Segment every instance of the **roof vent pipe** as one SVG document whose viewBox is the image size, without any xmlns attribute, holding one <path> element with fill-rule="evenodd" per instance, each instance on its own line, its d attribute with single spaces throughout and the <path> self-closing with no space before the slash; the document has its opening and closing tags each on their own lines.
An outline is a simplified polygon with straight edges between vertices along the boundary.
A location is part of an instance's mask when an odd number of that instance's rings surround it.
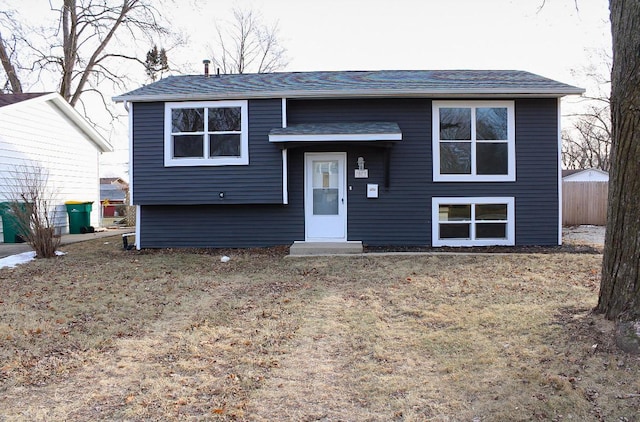
<svg viewBox="0 0 640 422">
<path fill-rule="evenodd" d="M 217 77 L 220 77 L 220 68 L 217 68 Z"/>
<path fill-rule="evenodd" d="M 203 60 L 204 68 L 204 75 L 205 77 L 209 77 L 209 65 L 211 61 L 207 59 L 205 59 Z"/>
</svg>

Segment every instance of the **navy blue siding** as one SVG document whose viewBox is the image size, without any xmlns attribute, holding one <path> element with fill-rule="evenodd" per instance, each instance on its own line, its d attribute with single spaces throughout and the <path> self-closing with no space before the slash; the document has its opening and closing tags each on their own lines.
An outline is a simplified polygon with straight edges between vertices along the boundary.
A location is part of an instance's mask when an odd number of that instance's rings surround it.
<svg viewBox="0 0 640 422">
<path fill-rule="evenodd" d="M 379 100 L 366 100 L 288 101 L 288 123 L 356 122 L 361 121 L 393 121 L 399 123 L 404 138 L 394 146 L 391 153 L 390 188 L 384 189 L 383 151 L 373 148 L 342 147 L 339 151 L 347 151 L 347 184 L 354 187 L 348 194 L 348 240 L 360 240 L 369 245 L 429 245 L 431 241 L 431 197 L 514 196 L 516 204 L 516 245 L 555 245 L 558 240 L 558 170 L 557 99 L 521 99 L 515 101 L 516 129 L 516 182 L 470 183 L 432 182 L 431 101 L 418 99 Z M 364 156 L 370 179 L 354 179 L 353 175 L 358 156 Z M 366 183 L 379 183 L 379 199 L 366 199 Z"/>
<path fill-rule="evenodd" d="M 275 127 L 281 127 L 281 100 L 249 100 L 249 166 L 164 167 L 164 103 L 135 103 L 133 127 L 134 203 L 141 205 L 188 205 L 217 204 L 223 202 L 227 204 L 251 204 L 282 203 L 282 162 L 280 149 L 268 142 L 268 132 Z M 225 197 L 222 202 L 219 197 L 219 192 L 224 192 Z"/>
<path fill-rule="evenodd" d="M 515 103 L 517 182 L 473 183 L 432 182 L 431 101 L 426 99 L 363 99 L 359 100 L 288 100 L 288 124 L 309 123 L 388 121 L 398 122 L 404 138 L 391 149 L 389 187 L 385 188 L 384 165 L 384 149 L 354 144 L 323 144 L 289 150 L 288 170 L 289 205 L 231 205 L 221 204 L 201 206 L 146 206 L 141 208 L 141 247 L 244 247 L 278 245 L 304 239 L 304 152 L 347 152 L 347 181 L 348 235 L 349 240 L 360 240 L 369 245 L 431 245 L 431 199 L 435 196 L 514 196 L 516 205 L 516 245 L 555 245 L 558 239 L 558 175 L 557 99 L 518 99 Z M 354 179 L 358 156 L 364 157 L 369 174 L 369 179 Z M 366 199 L 366 183 L 378 183 L 379 199 Z M 260 182 L 252 181 L 259 187 L 264 185 Z M 278 153 L 277 164 L 282 162 Z"/>
<path fill-rule="evenodd" d="M 313 123 L 384 121 L 397 122 L 404 138 L 391 148 L 389 189 L 384 188 L 384 148 L 359 147 L 355 145 L 330 146 L 305 150 L 347 151 L 347 185 L 354 189 L 347 192 L 347 231 L 349 240 L 360 240 L 369 245 L 383 244 L 430 245 L 431 235 L 427 223 L 430 215 L 431 197 L 424 191 L 431 183 L 431 101 L 426 99 L 369 99 L 363 100 L 288 101 L 287 116 L 289 124 Z M 369 179 L 354 179 L 354 173 L 359 155 L 363 157 L 369 173 Z M 366 187 L 367 183 L 377 183 L 379 187 L 379 199 L 366 199 Z M 302 160 L 301 150 L 291 155 L 291 159 Z M 303 189 L 301 185 L 293 186 L 290 180 L 290 190 Z"/>
</svg>

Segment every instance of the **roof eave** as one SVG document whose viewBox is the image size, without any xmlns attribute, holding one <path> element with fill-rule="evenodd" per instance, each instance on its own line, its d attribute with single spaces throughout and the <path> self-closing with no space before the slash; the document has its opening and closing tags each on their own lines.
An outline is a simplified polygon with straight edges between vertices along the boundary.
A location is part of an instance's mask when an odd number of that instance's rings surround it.
<svg viewBox="0 0 640 422">
<path fill-rule="evenodd" d="M 112 145 L 100 134 L 97 131 L 93 126 L 89 124 L 87 120 L 65 100 L 59 94 L 55 93 L 46 99 L 51 102 L 62 113 L 88 138 L 101 153 L 108 152 L 112 152 L 114 149 Z"/>
<path fill-rule="evenodd" d="M 125 95 L 113 97 L 114 102 L 140 102 L 173 101 L 195 101 L 225 99 L 253 99 L 276 98 L 322 98 L 373 97 L 418 97 L 441 98 L 473 98 L 490 97 L 494 98 L 533 97 L 542 97 L 557 98 L 569 95 L 580 95 L 584 93 L 584 89 L 573 87 L 568 87 L 562 90 L 552 89 L 511 90 L 507 89 L 466 89 L 444 90 L 415 90 L 409 91 L 387 90 L 352 90 L 348 91 L 342 90 L 337 91 L 329 90 L 312 90 L 270 91 L 227 93 L 205 93 L 158 95 Z"/>
</svg>

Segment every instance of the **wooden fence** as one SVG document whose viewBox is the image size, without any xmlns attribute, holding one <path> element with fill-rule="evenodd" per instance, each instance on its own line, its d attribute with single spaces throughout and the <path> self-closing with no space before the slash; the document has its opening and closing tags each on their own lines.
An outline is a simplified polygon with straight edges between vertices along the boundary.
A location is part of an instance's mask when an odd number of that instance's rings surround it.
<svg viewBox="0 0 640 422">
<path fill-rule="evenodd" d="M 606 225 L 607 202 L 608 190 L 608 182 L 563 182 L 563 225 L 579 225 L 583 224 L 596 225 Z"/>
</svg>

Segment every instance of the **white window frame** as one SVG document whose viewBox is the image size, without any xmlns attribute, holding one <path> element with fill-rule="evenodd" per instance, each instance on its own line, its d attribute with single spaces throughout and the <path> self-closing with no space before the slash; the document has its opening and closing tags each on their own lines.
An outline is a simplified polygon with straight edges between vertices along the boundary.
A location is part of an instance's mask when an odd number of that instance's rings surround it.
<svg viewBox="0 0 640 422">
<path fill-rule="evenodd" d="M 238 100 L 236 101 L 218 101 L 196 102 L 165 102 L 164 130 L 164 163 L 165 167 L 181 166 L 215 166 L 238 165 L 249 165 L 248 125 L 248 101 L 244 100 Z M 208 120 L 205 116 L 203 139 L 204 152 L 201 158 L 194 157 L 178 158 L 173 157 L 172 114 L 172 109 L 187 108 L 204 108 L 205 110 L 211 108 L 237 108 L 241 108 L 240 156 L 236 157 L 208 157 L 209 145 L 208 134 L 213 133 L 207 131 L 208 127 Z"/>
<path fill-rule="evenodd" d="M 514 101 L 432 101 L 432 141 L 433 163 L 433 181 L 440 182 L 507 182 L 516 180 L 515 128 L 515 110 Z M 476 146 L 477 144 L 475 132 L 476 125 L 475 112 L 476 108 L 507 108 L 507 135 L 508 155 L 508 171 L 506 175 L 480 175 L 476 174 Z M 440 127 L 439 108 L 471 108 L 471 174 L 440 174 Z"/>
<path fill-rule="evenodd" d="M 436 247 L 445 246 L 511 246 L 515 245 L 515 201 L 514 197 L 432 197 L 432 246 Z M 439 208 L 441 204 L 462 205 L 471 205 L 470 233 L 471 239 L 439 239 L 439 228 L 440 224 L 439 215 Z M 494 222 L 506 222 L 507 226 L 506 234 L 506 238 L 486 239 L 475 239 L 475 205 L 483 205 L 486 204 L 507 204 L 507 220 L 497 220 Z"/>
</svg>

